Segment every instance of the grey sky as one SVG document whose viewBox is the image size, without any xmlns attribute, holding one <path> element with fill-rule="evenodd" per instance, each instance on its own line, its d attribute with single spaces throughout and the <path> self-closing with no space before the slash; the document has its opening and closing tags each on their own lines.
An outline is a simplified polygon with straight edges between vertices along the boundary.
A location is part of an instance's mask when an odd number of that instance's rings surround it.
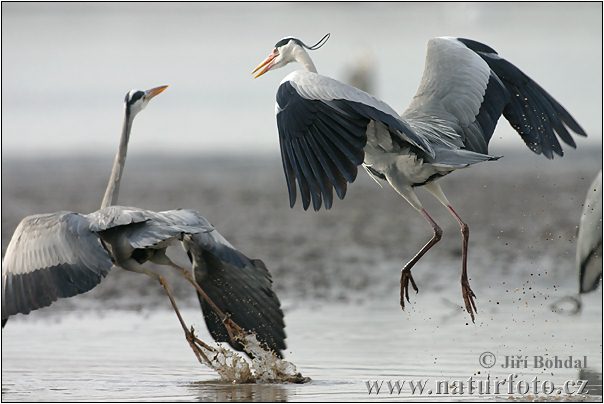
<svg viewBox="0 0 604 404">
<path fill-rule="evenodd" d="M 112 153 L 116 147 L 121 127 L 123 96 L 130 89 L 167 84 L 171 87 L 136 118 L 130 153 L 159 152 L 279 152 L 274 113 L 275 90 L 283 77 L 297 66 L 289 66 L 253 81 L 250 70 L 269 53 L 277 40 L 291 34 L 310 43 L 328 32 L 332 34 L 326 46 L 312 54 L 319 72 L 340 79 L 362 52 L 370 52 L 377 66 L 377 95 L 398 111 L 404 109 L 415 92 L 422 73 L 427 39 L 437 36 L 465 36 L 488 44 L 531 76 L 563 104 L 587 130 L 592 139 L 578 142 L 579 147 L 600 144 L 602 135 L 602 5 L 598 3 L 456 3 L 444 4 L 364 3 L 144 4 L 2 3 L 2 156 L 75 153 L 82 154 Z M 499 145 L 523 145 L 521 141 L 502 118 L 495 136 L 493 151 Z"/>
</svg>

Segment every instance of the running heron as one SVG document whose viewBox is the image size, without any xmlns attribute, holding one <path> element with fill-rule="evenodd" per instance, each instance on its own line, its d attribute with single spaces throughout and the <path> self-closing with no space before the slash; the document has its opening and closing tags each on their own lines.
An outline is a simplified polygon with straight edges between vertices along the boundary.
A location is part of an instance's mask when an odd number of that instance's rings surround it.
<svg viewBox="0 0 604 404">
<path fill-rule="evenodd" d="M 113 266 L 150 276 L 160 283 L 168 296 L 189 343 L 198 359 L 203 363 L 204 353 L 201 348 L 212 349 L 196 337 L 184 322 L 164 277 L 142 265 L 148 262 L 173 267 L 196 288 L 207 327 L 215 340 L 228 343 L 237 350 L 245 350 L 242 339 L 252 332 L 266 348 L 281 356 L 281 350 L 286 348 L 283 315 L 278 298 L 272 289 L 272 278 L 262 261 L 249 258 L 234 247 L 202 216 L 194 210 L 176 210 L 156 212 L 138 208 L 116 206 L 133 120 L 153 97 L 165 90 L 166 85 L 146 91 L 132 90 L 126 94 L 124 122 L 119 146 L 100 210 L 87 215 L 64 211 L 48 214 L 40 214 L 26 217 L 20 222 L 7 248 L 2 265 L 2 327 L 11 315 L 22 314 L 47 306 L 59 298 L 66 298 L 87 292 L 99 284 Z M 189 271 L 177 265 L 165 254 L 168 247 L 179 242 L 186 251 L 193 266 Z"/>
</svg>

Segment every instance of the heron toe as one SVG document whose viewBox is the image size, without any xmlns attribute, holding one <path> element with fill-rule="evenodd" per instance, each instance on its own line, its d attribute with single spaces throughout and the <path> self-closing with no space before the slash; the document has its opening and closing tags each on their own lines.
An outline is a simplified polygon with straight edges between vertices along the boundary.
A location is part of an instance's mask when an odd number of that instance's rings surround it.
<svg viewBox="0 0 604 404">
<path fill-rule="evenodd" d="M 462 295 L 464 300 L 466 311 L 470 314 L 473 324 L 475 321 L 475 315 L 477 312 L 477 308 L 474 299 L 476 296 L 470 287 L 468 280 L 462 281 Z"/>
<path fill-rule="evenodd" d="M 401 307 L 404 311 L 405 305 L 405 298 L 410 303 L 409 296 L 409 282 L 417 294 L 419 292 L 418 288 L 412 276 L 410 269 L 403 269 L 401 272 L 401 276 L 400 287 L 401 285 L 400 294 L 400 301 Z"/>
</svg>

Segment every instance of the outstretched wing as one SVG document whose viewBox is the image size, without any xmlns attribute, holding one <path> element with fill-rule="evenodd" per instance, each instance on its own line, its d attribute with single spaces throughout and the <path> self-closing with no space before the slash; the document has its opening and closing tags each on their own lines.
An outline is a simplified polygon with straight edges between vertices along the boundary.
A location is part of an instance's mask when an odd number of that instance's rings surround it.
<svg viewBox="0 0 604 404">
<path fill-rule="evenodd" d="M 357 166 L 363 163 L 364 157 L 363 150 L 367 141 L 366 131 L 370 121 L 378 121 L 385 124 L 394 137 L 433 156 L 432 147 L 426 139 L 415 132 L 391 107 L 362 91 L 333 79 L 310 72 L 296 71 L 285 78 L 277 91 L 276 115 L 281 147 L 281 155 L 289 193 L 290 207 L 294 206 L 296 199 L 296 180 L 299 187 L 304 209 L 308 209 L 311 201 L 315 210 L 319 210 L 323 202 L 328 210 L 333 204 L 333 188 L 340 199 L 345 196 L 347 184 L 356 180 Z"/>
<path fill-rule="evenodd" d="M 55 213 L 35 215 L 24 218 L 17 227 L 9 244 L 2 265 L 2 317 L 3 323 L 9 316 L 19 313 L 26 314 L 33 310 L 47 306 L 59 298 L 71 297 L 88 291 L 101 282 L 112 266 L 112 261 L 109 254 L 103 247 L 97 234 L 90 230 L 90 220 L 85 216 L 70 212 L 59 212 Z"/>
<path fill-rule="evenodd" d="M 429 40 L 424 73 L 418 91 L 409 107 L 402 115 L 418 133 L 432 132 L 441 135 L 452 128 L 461 138 L 465 149 L 484 154 L 488 154 L 488 146 L 499 117 L 503 114 L 531 150 L 538 154 L 542 154 L 551 160 L 553 153 L 563 156 L 563 151 L 557 137 L 572 147 L 576 146 L 568 129 L 582 136 L 586 136 L 585 132 L 566 110 L 557 101 L 535 82 L 514 65 L 502 58 L 490 47 L 469 39 L 443 37 Z"/>
<path fill-rule="evenodd" d="M 248 332 L 253 332 L 261 343 L 281 357 L 281 350 L 286 349 L 283 314 L 278 297 L 273 291 L 271 275 L 262 261 L 249 258 L 235 248 L 216 231 L 209 233 L 201 233 L 184 237 L 183 243 L 193 264 L 195 279 L 210 298 L 222 311 L 230 315 L 233 321 Z M 221 320 L 201 296 L 200 302 L 208 330 L 216 341 L 231 343 L 226 330 Z M 245 348 L 239 344 L 231 344 L 233 348 L 241 351 Z"/>
</svg>

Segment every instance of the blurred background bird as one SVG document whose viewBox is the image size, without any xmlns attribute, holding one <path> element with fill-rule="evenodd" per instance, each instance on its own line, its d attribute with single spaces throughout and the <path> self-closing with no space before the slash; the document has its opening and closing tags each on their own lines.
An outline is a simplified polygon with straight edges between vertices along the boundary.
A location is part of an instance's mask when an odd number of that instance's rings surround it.
<svg viewBox="0 0 604 404">
<path fill-rule="evenodd" d="M 587 192 L 580 221 L 577 243 L 576 263 L 579 274 L 579 290 L 581 294 L 591 292 L 597 288 L 600 283 L 602 276 L 602 171 L 600 170 Z"/>
</svg>

